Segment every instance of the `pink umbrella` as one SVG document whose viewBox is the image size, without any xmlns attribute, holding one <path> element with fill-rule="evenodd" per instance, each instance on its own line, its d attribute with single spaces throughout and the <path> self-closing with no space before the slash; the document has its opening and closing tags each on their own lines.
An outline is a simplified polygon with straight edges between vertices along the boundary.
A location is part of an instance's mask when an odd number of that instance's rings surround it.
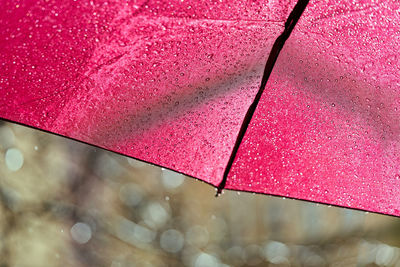
<svg viewBox="0 0 400 267">
<path fill-rule="evenodd" d="M 0 13 L 0 87 L 0 118 L 68 137 L 177 171 L 202 180 L 217 187 L 290 197 L 400 216 L 400 134 L 400 76 L 398 51 L 400 34 L 400 4 L 395 2 L 311 1 L 272 1 L 268 2 L 184 1 L 71 1 L 58 2 L 38 1 L 3 1 Z"/>
</svg>

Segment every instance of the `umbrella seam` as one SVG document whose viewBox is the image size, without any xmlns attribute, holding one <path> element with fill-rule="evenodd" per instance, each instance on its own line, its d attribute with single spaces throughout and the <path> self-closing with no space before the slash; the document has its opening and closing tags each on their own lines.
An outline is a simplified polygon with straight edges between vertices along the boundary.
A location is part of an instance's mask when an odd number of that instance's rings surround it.
<svg viewBox="0 0 400 267">
<path fill-rule="evenodd" d="M 247 111 L 242 123 L 231 154 L 223 175 L 223 177 L 221 181 L 217 187 L 217 191 L 216 196 L 219 196 L 225 187 L 228 175 L 231 169 L 239 148 L 256 109 L 266 86 L 268 80 L 276 62 L 281 50 L 282 50 L 285 43 L 288 38 L 296 25 L 302 14 L 308 4 L 309 0 L 298 0 L 285 23 L 285 27 L 283 31 L 277 38 L 274 43 L 269 55 L 265 66 L 264 71 L 259 90 L 258 91 Z"/>
</svg>

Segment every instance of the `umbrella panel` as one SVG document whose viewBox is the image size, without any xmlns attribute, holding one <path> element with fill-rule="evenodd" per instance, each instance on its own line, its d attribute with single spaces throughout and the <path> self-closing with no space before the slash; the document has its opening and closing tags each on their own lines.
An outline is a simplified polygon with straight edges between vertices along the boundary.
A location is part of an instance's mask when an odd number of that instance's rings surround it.
<svg viewBox="0 0 400 267">
<path fill-rule="evenodd" d="M 0 116 L 5 119 L 62 135 L 162 166 L 196 177 L 214 185 L 219 184 L 245 113 L 259 85 L 264 63 L 274 40 L 281 31 L 291 5 L 290 1 L 278 4 L 255 1 L 251 4 L 199 1 L 195 3 L 160 1 L 89 1 L 56 3 L 45 1 L 24 1 L 18 4 L 9 1 L 1 12 L 1 67 Z"/>
<path fill-rule="evenodd" d="M 398 3 L 373 3 L 367 2 L 352 4 L 347 1 L 312 1 L 309 5 L 282 51 L 240 148 L 227 181 L 227 189 L 242 190 L 290 197 L 400 216 L 400 154 L 400 89 L 400 73 L 398 52 L 400 27 L 393 22 L 400 20 Z"/>
</svg>

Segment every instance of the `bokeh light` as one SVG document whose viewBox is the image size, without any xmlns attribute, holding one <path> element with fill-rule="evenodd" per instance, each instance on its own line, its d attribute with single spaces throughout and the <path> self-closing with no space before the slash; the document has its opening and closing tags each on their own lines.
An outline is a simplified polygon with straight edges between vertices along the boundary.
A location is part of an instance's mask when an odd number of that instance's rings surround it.
<svg viewBox="0 0 400 267">
<path fill-rule="evenodd" d="M 64 138 L 2 121 L 0 130 L 0 266 L 28 266 L 32 267 L 61 266 L 108 266 L 112 267 L 147 266 L 231 267 L 236 266 L 387 266 L 400 267 L 400 222 L 398 218 L 300 201 L 255 194 L 226 191 L 219 197 L 215 198 L 215 189 L 207 184 L 174 172 Z"/>
</svg>

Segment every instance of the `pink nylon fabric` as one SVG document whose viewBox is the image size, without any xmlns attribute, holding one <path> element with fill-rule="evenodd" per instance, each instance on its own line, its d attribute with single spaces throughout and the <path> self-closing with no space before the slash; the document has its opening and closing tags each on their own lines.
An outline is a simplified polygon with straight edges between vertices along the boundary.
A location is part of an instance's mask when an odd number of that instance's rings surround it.
<svg viewBox="0 0 400 267">
<path fill-rule="evenodd" d="M 220 183 L 245 113 L 259 86 L 264 65 L 273 42 L 283 29 L 283 25 L 293 5 L 293 1 L 150 1 L 2 1 L 0 13 L 0 117 L 82 141 L 178 171 L 215 185 Z M 400 30 L 400 4 L 394 1 L 326 1 L 311 1 L 280 55 L 227 180 L 226 188 L 284 196 L 400 216 L 400 120 L 400 65 L 398 53 Z"/>
<path fill-rule="evenodd" d="M 227 181 L 227 188 L 284 196 L 400 216 L 400 59 L 398 49 L 400 45 L 400 3 L 393 1 L 356 1 L 311 1 L 282 51 L 269 80 L 265 91 L 239 150 Z"/>
<path fill-rule="evenodd" d="M 245 113 L 259 85 L 264 65 L 273 42 L 281 31 L 292 5 L 290 1 L 254 1 L 250 3 L 238 1 L 86 1 L 2 1 L 0 19 L 0 117 L 89 143 L 193 176 L 215 185 L 219 184 Z"/>
</svg>

